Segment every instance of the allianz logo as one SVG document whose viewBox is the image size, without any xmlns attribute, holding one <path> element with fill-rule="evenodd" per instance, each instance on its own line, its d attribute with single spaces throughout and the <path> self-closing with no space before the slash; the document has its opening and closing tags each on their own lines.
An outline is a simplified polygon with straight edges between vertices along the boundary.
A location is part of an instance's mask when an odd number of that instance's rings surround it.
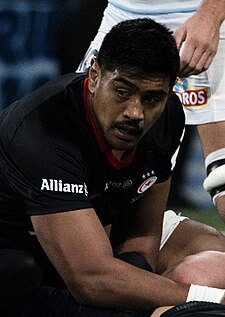
<svg viewBox="0 0 225 317">
<path fill-rule="evenodd" d="M 62 180 L 48 179 L 42 179 L 41 191 L 42 190 L 52 191 L 59 192 L 63 192 L 79 194 L 84 194 L 87 196 L 88 196 L 88 192 L 86 184 L 79 184 L 63 183 L 63 181 Z"/>
</svg>

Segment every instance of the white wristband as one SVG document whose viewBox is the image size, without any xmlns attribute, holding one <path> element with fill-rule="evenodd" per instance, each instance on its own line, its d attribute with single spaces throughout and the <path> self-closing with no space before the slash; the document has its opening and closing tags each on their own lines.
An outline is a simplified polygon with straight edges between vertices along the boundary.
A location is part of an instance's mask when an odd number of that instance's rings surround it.
<svg viewBox="0 0 225 317">
<path fill-rule="evenodd" d="M 225 290 L 223 289 L 214 288 L 205 286 L 193 285 L 191 285 L 189 289 L 188 295 L 186 301 L 186 302 L 193 301 L 203 301 L 216 303 L 220 303 L 223 298 L 225 294 Z"/>
</svg>

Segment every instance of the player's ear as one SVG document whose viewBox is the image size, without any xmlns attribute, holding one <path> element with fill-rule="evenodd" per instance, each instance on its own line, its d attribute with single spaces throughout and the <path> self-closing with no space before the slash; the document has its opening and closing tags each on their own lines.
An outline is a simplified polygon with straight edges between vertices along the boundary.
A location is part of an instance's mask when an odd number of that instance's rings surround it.
<svg viewBox="0 0 225 317">
<path fill-rule="evenodd" d="M 89 89 L 91 93 L 93 93 L 97 83 L 97 79 L 99 78 L 100 74 L 100 67 L 96 58 L 92 58 L 94 59 L 92 60 L 89 72 Z"/>
</svg>

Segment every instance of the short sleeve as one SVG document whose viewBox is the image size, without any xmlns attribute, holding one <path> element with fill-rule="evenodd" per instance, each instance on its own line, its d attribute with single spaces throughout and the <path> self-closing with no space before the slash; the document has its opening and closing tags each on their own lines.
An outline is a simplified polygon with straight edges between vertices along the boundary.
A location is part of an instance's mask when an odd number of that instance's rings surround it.
<svg viewBox="0 0 225 317">
<path fill-rule="evenodd" d="M 59 212 L 90 208 L 91 204 L 88 196 L 87 173 L 88 173 L 84 158 L 82 154 L 82 149 L 79 142 L 73 140 L 79 140 L 79 136 L 74 135 L 73 138 L 62 129 L 63 132 L 58 131 L 58 126 L 56 130 L 46 129 L 36 127 L 33 123 L 25 121 L 22 127 L 17 130 L 11 142 L 9 152 L 6 157 L 7 165 L 6 173 L 11 187 L 17 193 L 24 204 L 27 215 L 30 215 Z"/>
</svg>

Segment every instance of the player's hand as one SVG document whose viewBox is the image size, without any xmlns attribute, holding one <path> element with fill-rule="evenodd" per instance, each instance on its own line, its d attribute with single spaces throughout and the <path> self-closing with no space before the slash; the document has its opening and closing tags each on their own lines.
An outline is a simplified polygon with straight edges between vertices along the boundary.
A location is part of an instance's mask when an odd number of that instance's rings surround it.
<svg viewBox="0 0 225 317">
<path fill-rule="evenodd" d="M 181 62 L 180 71 L 180 76 L 187 77 L 191 75 L 195 75 L 203 71 L 207 70 L 211 63 L 217 51 L 219 40 L 219 35 L 220 23 L 209 14 L 201 14 L 199 11 L 195 14 L 176 30 L 175 35 L 177 46 L 180 51 Z"/>
</svg>

